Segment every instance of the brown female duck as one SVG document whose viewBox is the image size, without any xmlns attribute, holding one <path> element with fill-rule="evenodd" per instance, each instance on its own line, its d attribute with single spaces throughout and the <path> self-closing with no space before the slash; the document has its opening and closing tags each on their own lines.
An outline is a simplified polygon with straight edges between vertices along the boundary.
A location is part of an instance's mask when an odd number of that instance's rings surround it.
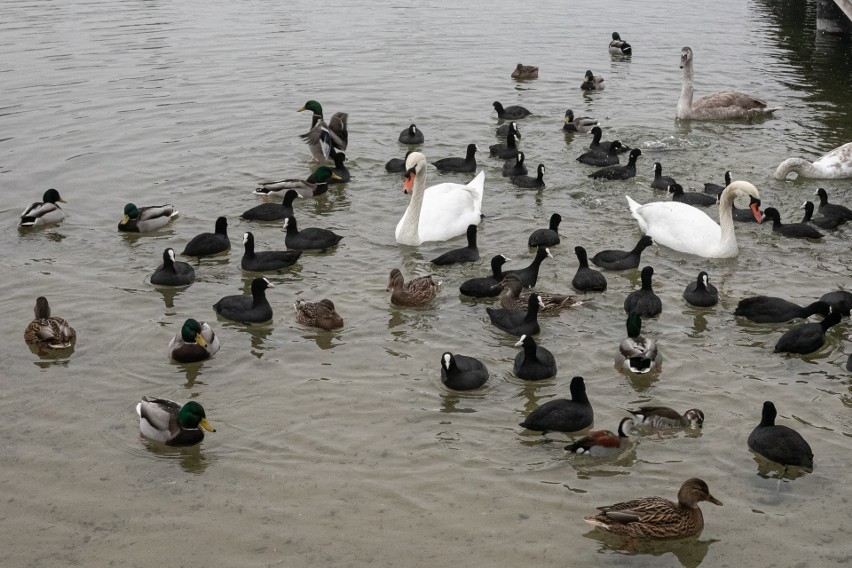
<svg viewBox="0 0 852 568">
<path fill-rule="evenodd" d="M 503 277 L 502 281 L 494 286 L 502 288 L 502 292 L 500 298 L 500 307 L 504 309 L 526 310 L 528 307 L 528 296 L 521 296 L 521 292 L 523 288 L 523 283 L 520 278 L 515 274 L 508 274 Z M 581 303 L 572 296 L 565 294 L 552 294 L 539 292 L 538 294 L 541 301 L 540 312 L 554 314 L 558 312 L 563 308 L 578 305 Z"/>
<path fill-rule="evenodd" d="M 388 284 L 386 291 L 391 292 L 391 303 L 400 306 L 412 307 L 425 305 L 436 297 L 441 282 L 433 280 L 431 276 L 424 276 L 416 278 L 408 282 L 405 282 L 400 270 L 395 268 L 391 271 Z"/>
<path fill-rule="evenodd" d="M 310 302 L 300 299 L 294 303 L 294 307 L 297 321 L 302 324 L 327 330 L 337 329 L 343 327 L 343 321 L 340 315 L 336 312 L 334 304 L 330 299 L 323 299 L 317 302 Z"/>
<path fill-rule="evenodd" d="M 66 349 L 72 346 L 76 339 L 76 332 L 65 319 L 57 317 L 51 317 L 50 305 L 45 297 L 41 296 L 37 298 L 34 310 L 35 319 L 30 322 L 24 333 L 25 342 L 30 346 L 53 350 Z"/>
</svg>

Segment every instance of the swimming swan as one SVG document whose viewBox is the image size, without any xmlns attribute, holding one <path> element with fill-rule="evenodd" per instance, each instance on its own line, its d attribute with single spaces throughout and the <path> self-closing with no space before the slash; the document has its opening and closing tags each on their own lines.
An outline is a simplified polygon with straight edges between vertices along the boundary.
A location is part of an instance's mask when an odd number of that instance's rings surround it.
<svg viewBox="0 0 852 568">
<path fill-rule="evenodd" d="M 779 164 L 773 176 L 779 180 L 785 179 L 790 172 L 796 172 L 799 177 L 821 179 L 827 179 L 848 178 L 852 177 L 852 141 L 834 149 L 812 162 L 802 158 L 788 158 Z"/>
<path fill-rule="evenodd" d="M 675 114 L 678 119 L 709 120 L 720 120 L 752 117 L 771 114 L 777 108 L 770 108 L 765 101 L 740 92 L 731 91 L 715 93 L 704 97 L 693 103 L 693 53 L 690 47 L 682 47 L 680 67 L 683 71 L 682 90 Z"/>
<path fill-rule="evenodd" d="M 732 216 L 732 207 L 735 197 L 742 196 L 759 198 L 758 189 L 747 181 L 733 181 L 721 194 L 719 200 L 719 225 L 698 208 L 678 202 L 666 201 L 649 203 L 642 205 L 626 196 L 633 217 L 636 218 L 642 231 L 653 238 L 654 242 L 677 251 L 707 258 L 729 258 L 738 256 L 738 249 Z M 758 220 L 760 215 L 755 204 L 751 210 Z"/>
<path fill-rule="evenodd" d="M 425 156 L 419 152 L 412 152 L 407 158 L 403 186 L 405 194 L 411 192 L 411 199 L 407 209 L 397 226 L 395 232 L 396 241 L 401 244 L 415 246 L 428 241 L 444 241 L 459 235 L 465 234 L 469 225 L 478 225 L 481 219 L 481 208 L 484 186 L 484 171 L 480 172 L 468 185 L 446 182 L 426 188 L 426 174 L 427 164 Z"/>
</svg>

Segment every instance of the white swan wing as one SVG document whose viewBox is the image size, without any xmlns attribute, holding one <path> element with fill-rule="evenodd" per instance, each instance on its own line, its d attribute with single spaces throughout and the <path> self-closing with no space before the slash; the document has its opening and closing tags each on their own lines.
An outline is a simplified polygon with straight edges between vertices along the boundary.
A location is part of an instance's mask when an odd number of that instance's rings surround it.
<svg viewBox="0 0 852 568">
<path fill-rule="evenodd" d="M 418 224 L 418 242 L 404 243 L 414 245 L 429 241 L 443 241 L 466 233 L 469 224 L 479 224 L 481 217 L 481 206 L 484 188 L 484 171 L 478 174 L 469 184 L 444 183 L 425 188 Z M 408 210 L 396 227 L 396 235 L 398 242 L 408 213 Z"/>
<path fill-rule="evenodd" d="M 638 222 L 642 230 L 653 238 L 656 243 L 680 252 L 705 256 L 714 254 L 721 241 L 721 228 L 714 220 L 698 208 L 678 202 L 653 202 L 641 205 L 626 195 L 633 216 Z"/>
<path fill-rule="evenodd" d="M 832 178 L 852 177 L 852 141 L 839 147 L 827 153 L 814 162 L 813 166 L 819 170 L 827 177 Z"/>
</svg>

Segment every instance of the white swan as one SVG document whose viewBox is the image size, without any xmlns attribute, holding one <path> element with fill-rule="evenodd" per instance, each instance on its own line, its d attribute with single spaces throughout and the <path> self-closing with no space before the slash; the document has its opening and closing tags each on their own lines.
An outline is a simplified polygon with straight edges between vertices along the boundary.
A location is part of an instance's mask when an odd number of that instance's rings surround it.
<svg viewBox="0 0 852 568">
<path fill-rule="evenodd" d="M 680 67 L 683 71 L 681 95 L 677 105 L 676 113 L 677 119 L 710 120 L 719 120 L 751 117 L 771 114 L 777 109 L 768 107 L 766 102 L 746 94 L 733 91 L 715 93 L 704 97 L 693 103 L 693 53 L 690 47 L 682 47 Z"/>
<path fill-rule="evenodd" d="M 444 183 L 425 188 L 427 163 L 425 156 L 419 152 L 412 152 L 406 159 L 403 188 L 406 194 L 411 193 L 411 198 L 408 208 L 396 227 L 395 236 L 398 243 L 406 245 L 416 246 L 428 241 L 444 241 L 459 235 L 466 234 L 468 225 L 478 225 L 481 220 L 481 208 L 484 186 L 484 171 L 480 172 L 469 184 Z"/>
<path fill-rule="evenodd" d="M 813 162 L 800 158 L 789 158 L 783 161 L 777 168 L 774 175 L 777 180 L 785 179 L 790 172 L 796 172 L 800 177 L 820 179 L 835 179 L 852 177 L 852 141 L 832 150 Z"/>
<path fill-rule="evenodd" d="M 719 225 L 703 211 L 695 207 L 678 202 L 669 201 L 649 203 L 642 205 L 626 196 L 633 217 L 636 218 L 642 231 L 653 238 L 654 242 L 677 251 L 707 258 L 728 258 L 737 256 L 738 249 L 732 216 L 732 207 L 734 199 L 740 195 L 751 196 L 759 200 L 759 193 L 755 186 L 745 181 L 734 181 L 724 189 L 719 198 Z M 761 218 L 757 203 L 752 205 L 753 213 L 759 222 Z"/>
</svg>

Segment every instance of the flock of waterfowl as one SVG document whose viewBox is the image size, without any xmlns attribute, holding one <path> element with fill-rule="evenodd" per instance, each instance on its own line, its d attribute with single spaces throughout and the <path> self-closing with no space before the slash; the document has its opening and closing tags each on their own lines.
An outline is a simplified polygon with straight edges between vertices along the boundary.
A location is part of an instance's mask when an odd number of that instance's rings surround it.
<svg viewBox="0 0 852 568">
<path fill-rule="evenodd" d="M 825 190 L 819 189 L 819 206 L 805 202 L 806 216 L 801 223 L 782 223 L 776 208 L 762 210 L 758 188 L 725 172 L 725 186 L 708 185 L 703 194 L 689 194 L 671 177 L 663 176 L 659 161 L 650 187 L 670 193 L 673 199 L 641 204 L 626 196 L 627 206 L 644 234 L 632 250 L 600 250 L 590 260 L 604 271 L 639 269 L 643 250 L 654 244 L 702 258 L 736 257 L 738 253 L 733 221 L 772 221 L 773 230 L 786 237 L 822 239 L 822 230 L 833 230 L 852 219 L 852 210 L 829 202 Z M 302 136 L 315 160 L 322 165 L 307 179 L 287 179 L 261 184 L 255 192 L 273 199 L 244 211 L 243 220 L 282 222 L 287 250 L 257 250 L 252 231 L 243 234 L 242 270 L 259 273 L 282 270 L 298 262 L 304 250 L 332 250 L 344 237 L 322 227 L 297 228 L 294 200 L 322 196 L 330 183 L 349 181 L 344 152 L 348 143 L 348 115 L 337 112 L 326 124 L 320 103 L 310 100 L 300 109 L 312 112 L 311 128 Z M 557 376 L 557 361 L 552 352 L 533 337 L 542 332 L 539 317 L 583 304 L 571 294 L 522 291 L 536 286 L 540 264 L 551 256 L 549 248 L 560 243 L 560 215 L 554 212 L 547 227 L 534 230 L 527 241 L 537 252 L 530 265 L 505 270 L 506 256 L 496 254 L 491 260 L 492 274 L 458 283 L 462 296 L 499 297 L 498 304 L 485 310 L 492 325 L 518 338 L 512 371 L 522 381 L 539 381 Z M 427 184 L 428 158 L 415 149 L 425 141 L 424 133 L 413 123 L 397 139 L 411 150 L 403 160 L 391 160 L 385 169 L 403 172 L 403 189 L 411 198 L 394 231 L 396 243 L 413 247 L 466 234 L 467 245 L 433 258 L 434 265 L 445 266 L 479 260 L 477 233 L 486 186 L 484 170 L 467 183 Z M 615 533 L 655 538 L 692 536 L 702 532 L 701 500 L 721 505 L 701 479 L 683 481 L 675 503 L 659 497 L 647 497 L 604 507 L 585 521 Z M 822 321 L 794 326 L 777 341 L 775 352 L 810 353 L 822 346 L 827 329 L 851 314 L 852 292 L 830 291 L 809 306 L 801 307 L 783 299 L 763 296 L 742 299 L 735 314 L 756 322 L 779 322 L 821 314 Z M 652 288 L 653 267 L 641 268 L 642 287 L 624 298 L 627 335 L 614 349 L 616 367 L 624 373 L 658 373 L 663 362 L 654 338 L 641 336 L 642 319 L 659 317 L 663 304 Z M 702 427 L 705 413 L 695 407 L 682 413 L 663 406 L 632 409 L 615 431 L 593 430 L 565 447 L 568 452 L 603 457 L 625 450 L 632 430 Z M 204 438 L 203 429 L 214 431 L 197 401 L 180 405 L 167 399 L 144 397 L 137 407 L 142 435 L 170 445 L 196 444 Z M 737 92 L 715 93 L 693 102 L 693 51 L 686 46 L 680 55 L 684 86 L 676 110 L 677 118 L 695 120 L 750 118 L 775 112 L 765 101 Z M 588 150 L 576 160 L 600 168 L 588 176 L 596 179 L 619 180 L 633 178 L 641 151 L 617 140 L 604 142 L 599 121 L 567 110 L 563 130 L 594 135 Z M 768 400 L 747 443 L 753 451 L 782 466 L 812 468 L 814 456 L 807 442 L 794 430 L 774 423 L 778 412 Z M 552 399 L 530 412 L 519 426 L 535 431 L 582 432 L 594 423 L 594 412 L 583 377 L 574 376 L 570 383 L 571 399 Z M 518 123 L 532 113 L 519 105 L 505 107 L 496 100 L 493 104 L 506 142 L 489 147 L 490 155 L 504 160 L 503 174 L 520 188 L 544 188 L 545 164 L 537 165 L 537 176 L 527 176 Z M 36 299 L 35 318 L 25 330 L 25 342 L 40 352 L 72 349 L 77 334 L 67 321 L 52 315 L 47 298 Z M 181 363 L 199 362 L 215 355 L 221 347 L 211 325 L 189 317 L 168 345 L 168 356 Z M 265 292 L 274 285 L 262 276 L 251 282 L 251 295 L 224 296 L 212 307 L 222 318 L 248 323 L 269 321 L 274 314 Z M 852 142 L 812 162 L 797 157 L 780 163 L 774 176 L 781 180 L 793 171 L 800 176 L 822 178 L 852 177 Z M 391 304 L 402 307 L 428 306 L 446 285 L 431 276 L 405 277 L 398 267 L 391 270 L 387 286 Z M 440 357 L 441 380 L 448 389 L 469 390 L 481 388 L 492 375 L 476 357 L 446 351 Z M 158 231 L 179 214 L 172 205 L 139 207 L 129 202 L 117 230 L 144 233 Z M 328 331 L 345 326 L 331 299 L 314 302 L 299 300 L 294 305 L 296 321 Z M 199 234 L 187 243 L 182 255 L 193 257 L 227 254 L 231 246 L 225 217 L 217 218 L 214 232 Z M 178 261 L 170 246 L 149 279 L 154 286 L 189 286 L 196 278 L 192 265 Z M 44 226 L 63 221 L 62 198 L 54 188 L 21 214 L 21 227 Z M 575 246 L 579 266 L 571 281 L 574 289 L 585 294 L 607 290 L 606 275 L 590 267 L 585 247 Z M 702 269 L 682 293 L 686 303 L 710 308 L 718 303 L 719 293 Z M 466 157 L 443 158 L 432 163 L 441 172 L 476 173 L 476 144 L 468 144 Z M 609 52 L 616 57 L 630 57 L 633 48 L 613 32 Z M 539 68 L 519 64 L 511 74 L 515 80 L 537 79 Z M 603 90 L 604 79 L 587 70 L 580 89 Z M 741 196 L 750 199 L 750 208 L 736 218 L 733 200 Z M 698 208 L 718 203 L 719 223 Z M 620 165 L 621 153 L 629 153 L 627 165 Z"/>
</svg>

